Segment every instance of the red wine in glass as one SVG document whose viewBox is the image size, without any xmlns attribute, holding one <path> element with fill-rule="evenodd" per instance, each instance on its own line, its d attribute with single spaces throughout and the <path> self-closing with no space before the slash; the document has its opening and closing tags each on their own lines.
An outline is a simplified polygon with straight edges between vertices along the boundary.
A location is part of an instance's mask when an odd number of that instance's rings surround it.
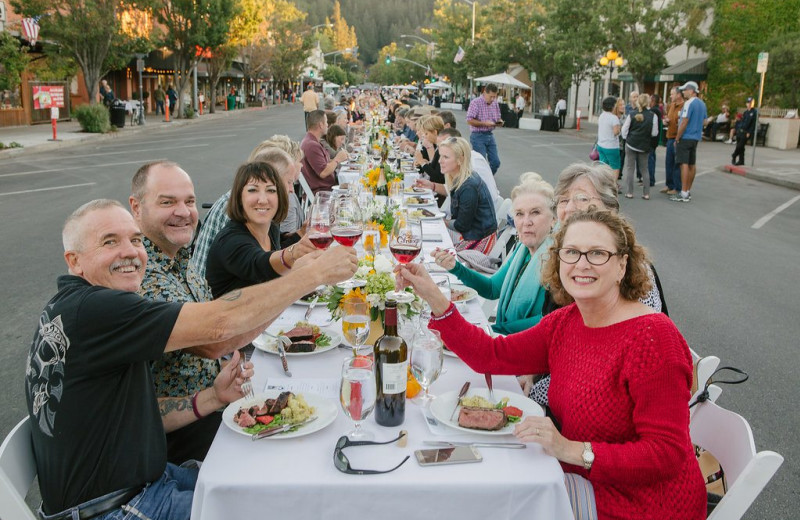
<svg viewBox="0 0 800 520">
<path fill-rule="evenodd" d="M 309 239 L 315 247 L 322 250 L 327 249 L 332 242 L 333 238 L 330 233 L 315 233 L 309 235 Z"/>
<path fill-rule="evenodd" d="M 340 244 L 347 247 L 353 247 L 361 237 L 363 233 L 363 229 L 354 227 L 346 227 L 342 228 L 331 228 L 331 234 L 336 241 Z"/>
<path fill-rule="evenodd" d="M 400 264 L 407 264 L 414 260 L 418 256 L 421 251 L 421 245 L 417 246 L 413 245 L 390 245 L 390 251 Z"/>
</svg>

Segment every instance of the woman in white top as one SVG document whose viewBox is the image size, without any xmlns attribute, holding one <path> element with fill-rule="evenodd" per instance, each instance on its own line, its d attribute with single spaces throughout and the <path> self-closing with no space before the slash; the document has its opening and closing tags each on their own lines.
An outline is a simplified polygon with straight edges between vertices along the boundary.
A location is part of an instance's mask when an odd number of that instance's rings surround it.
<svg viewBox="0 0 800 520">
<path fill-rule="evenodd" d="M 614 96 L 610 96 L 603 99 L 602 106 L 603 111 L 598 120 L 597 146 L 600 162 L 607 164 L 618 176 L 620 167 L 620 155 L 619 144 L 620 124 L 619 119 L 613 112 L 618 100 Z"/>
</svg>

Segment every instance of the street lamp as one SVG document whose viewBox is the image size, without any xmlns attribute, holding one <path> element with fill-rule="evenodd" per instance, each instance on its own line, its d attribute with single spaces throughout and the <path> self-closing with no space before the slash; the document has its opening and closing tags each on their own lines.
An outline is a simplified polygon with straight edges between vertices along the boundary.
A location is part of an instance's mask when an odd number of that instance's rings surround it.
<svg viewBox="0 0 800 520">
<path fill-rule="evenodd" d="M 402 38 L 414 38 L 419 40 L 428 45 L 435 45 L 435 43 L 427 40 L 419 36 L 415 35 L 409 35 L 403 34 L 399 36 Z"/>
<path fill-rule="evenodd" d="M 603 67 L 609 66 L 609 71 L 604 90 L 604 97 L 607 97 L 609 94 L 611 79 L 613 72 L 615 66 L 619 68 L 625 64 L 625 61 L 620 53 L 613 49 L 613 47 L 609 49 L 605 55 L 599 58 L 599 64 Z"/>
<path fill-rule="evenodd" d="M 462 0 L 472 6 L 472 23 L 471 42 L 473 49 L 475 44 L 475 34 L 476 12 L 476 8 L 477 0 Z M 473 89 L 473 81 L 470 76 L 470 96 Z"/>
</svg>

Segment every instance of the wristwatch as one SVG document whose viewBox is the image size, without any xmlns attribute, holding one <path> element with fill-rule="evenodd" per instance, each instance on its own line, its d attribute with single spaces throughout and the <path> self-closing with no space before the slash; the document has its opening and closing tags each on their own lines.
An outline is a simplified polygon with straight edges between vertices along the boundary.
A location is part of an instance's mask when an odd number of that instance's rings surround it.
<svg viewBox="0 0 800 520">
<path fill-rule="evenodd" d="M 595 457 L 593 452 L 592 447 L 590 442 L 583 442 L 584 448 L 582 455 L 582 459 L 585 470 L 590 470 L 594 461 Z"/>
</svg>

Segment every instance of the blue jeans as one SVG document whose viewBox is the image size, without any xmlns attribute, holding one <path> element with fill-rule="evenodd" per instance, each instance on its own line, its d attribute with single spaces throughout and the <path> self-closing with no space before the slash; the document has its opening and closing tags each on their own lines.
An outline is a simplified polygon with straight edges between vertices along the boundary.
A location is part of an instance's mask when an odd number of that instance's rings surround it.
<svg viewBox="0 0 800 520">
<path fill-rule="evenodd" d="M 649 153 L 648 160 L 648 166 L 649 180 L 650 186 L 655 186 L 655 178 L 656 156 L 656 149 L 654 149 Z"/>
<path fill-rule="evenodd" d="M 136 520 L 140 518 L 133 514 L 133 510 L 140 512 L 146 518 L 153 520 L 190 520 L 193 496 L 199 470 L 195 468 L 185 468 L 168 463 L 164 473 L 159 479 L 149 484 L 126 505 L 98 518 L 100 520 Z"/>
<path fill-rule="evenodd" d="M 470 143 L 474 151 L 478 152 L 486 158 L 490 166 L 493 176 L 497 171 L 501 163 L 498 155 L 496 143 L 492 132 L 471 132 L 470 137 Z"/>
<path fill-rule="evenodd" d="M 666 179 L 666 185 L 669 190 L 681 191 L 681 184 L 680 169 L 675 160 L 675 138 L 671 139 L 668 139 L 666 145 L 665 161 Z"/>
</svg>

